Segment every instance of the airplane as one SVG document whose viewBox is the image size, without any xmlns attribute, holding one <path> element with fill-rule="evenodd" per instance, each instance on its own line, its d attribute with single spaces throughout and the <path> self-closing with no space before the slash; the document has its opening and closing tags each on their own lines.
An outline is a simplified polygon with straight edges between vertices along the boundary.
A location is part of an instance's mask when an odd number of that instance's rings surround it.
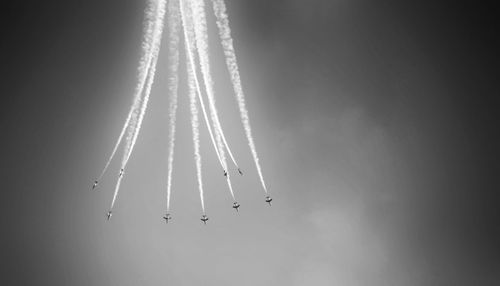
<svg viewBox="0 0 500 286">
<path fill-rule="evenodd" d="M 238 202 L 234 202 L 233 204 L 233 208 L 238 212 L 238 207 L 239 209 L 240 205 Z"/>
<path fill-rule="evenodd" d="M 238 168 L 238 171 L 240 175 L 243 175 L 242 171 Z"/>
<path fill-rule="evenodd" d="M 93 185 L 92 188 L 92 190 L 96 188 L 98 184 L 98 181 L 96 180 Z"/>
<path fill-rule="evenodd" d="M 270 196 L 266 196 L 265 202 L 266 200 L 267 204 L 268 202 L 271 207 L 271 203 L 272 199 Z"/>
<path fill-rule="evenodd" d="M 228 171 L 224 170 L 224 176 L 227 177 L 227 172 Z"/>
<path fill-rule="evenodd" d="M 112 211 L 108 211 L 107 216 L 107 220 L 109 220 L 112 215 Z"/>
<path fill-rule="evenodd" d="M 124 170 L 123 168 L 120 170 L 119 177 L 123 176 Z"/>
<path fill-rule="evenodd" d="M 206 226 L 206 223 L 208 220 L 209 219 L 208 216 L 204 215 L 203 215 L 201 219 L 201 221 L 203 221 Z"/>
<path fill-rule="evenodd" d="M 167 224 L 168 222 L 168 221 L 172 219 L 171 215 L 167 213 L 163 218 L 163 220 L 164 218 Z"/>
</svg>

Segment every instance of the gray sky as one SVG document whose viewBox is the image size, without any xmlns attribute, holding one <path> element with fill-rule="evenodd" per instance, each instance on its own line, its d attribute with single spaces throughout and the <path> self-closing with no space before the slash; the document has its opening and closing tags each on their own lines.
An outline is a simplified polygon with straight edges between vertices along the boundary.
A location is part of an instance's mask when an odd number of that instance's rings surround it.
<svg viewBox="0 0 500 286">
<path fill-rule="evenodd" d="M 224 285 L 231 283 L 242 285 L 497 285 L 500 281 L 499 217 L 497 171 L 498 132 L 493 111 L 498 55 L 493 52 L 498 45 L 488 7 L 377 1 L 226 0 L 253 131 L 266 182 L 274 199 L 272 208 L 266 204 L 246 141 L 216 32 L 213 16 L 209 16 L 210 51 L 218 106 L 224 131 L 245 175 L 233 176 L 235 194 L 242 207 L 237 215 L 231 207 L 231 199 L 205 129 L 201 133 L 207 216 L 211 217 L 206 227 L 199 220 L 201 210 L 195 175 L 184 70 L 182 65 L 177 140 L 173 177 L 172 224 L 164 225 L 168 128 L 167 59 L 164 39 L 148 113 L 124 179 L 111 222 L 105 221 L 119 167 L 119 156 L 95 193 L 89 190 L 116 141 L 131 102 L 140 50 L 144 1 L 60 1 L 7 4 L 12 18 L 5 18 L 2 64 L 4 111 L 0 117 L 2 136 L 2 244 L 1 278 L 5 285 Z"/>
</svg>

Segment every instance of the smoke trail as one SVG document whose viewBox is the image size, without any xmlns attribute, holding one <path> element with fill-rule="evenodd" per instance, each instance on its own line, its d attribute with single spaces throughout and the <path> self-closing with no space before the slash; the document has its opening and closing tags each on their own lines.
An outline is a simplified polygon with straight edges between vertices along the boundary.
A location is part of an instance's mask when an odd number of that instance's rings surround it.
<svg viewBox="0 0 500 286">
<path fill-rule="evenodd" d="M 195 65 L 194 60 L 194 56 L 195 43 L 194 39 L 192 22 L 185 16 L 187 11 L 189 16 L 189 7 L 183 6 L 183 0 L 180 0 L 180 5 L 181 17 L 183 25 L 183 29 L 185 41 L 186 48 L 188 51 L 187 56 L 188 54 L 189 63 L 193 72 L 196 89 L 204 117 L 207 128 L 218 159 L 225 172 L 226 170 L 220 156 L 214 137 L 207 114 L 203 99 L 201 93 L 200 85 L 197 77 Z"/>
<path fill-rule="evenodd" d="M 123 126 L 120 134 L 110 156 L 97 180 L 100 181 L 104 175 L 114 157 L 133 116 L 134 112 L 138 109 L 141 99 L 142 91 L 146 80 L 147 72 L 149 68 L 151 60 L 151 53 L 153 37 L 153 33 L 155 13 L 154 14 L 155 6 L 155 1 L 150 1 L 145 11 L 144 38 L 142 44 L 142 52 L 138 68 L 138 81 L 134 92 L 133 103 Z"/>
<path fill-rule="evenodd" d="M 158 10 L 153 36 L 151 63 L 147 77 L 147 83 L 140 111 L 137 115 L 137 110 L 134 111 L 131 118 L 133 123 L 129 125 L 129 133 L 127 138 L 127 142 L 122 162 L 121 169 L 124 170 L 127 164 L 136 142 L 147 107 L 152 86 L 156 70 L 156 65 L 160 47 L 163 28 L 163 22 L 165 11 L 165 0 L 160 0 L 158 4 Z M 119 189 L 122 176 L 119 176 L 118 182 L 116 186 L 110 209 L 113 208 Z"/>
<path fill-rule="evenodd" d="M 169 34 L 168 32 L 169 40 L 169 54 L 168 58 L 170 73 L 169 84 L 168 82 L 170 96 L 169 117 L 170 128 L 169 129 L 169 141 L 167 187 L 167 213 L 169 212 L 170 208 L 171 185 L 175 143 L 176 123 L 177 102 L 178 94 L 178 79 L 179 57 L 179 35 L 180 19 L 178 3 L 177 1 L 169 1 L 168 6 L 168 24 Z"/>
<path fill-rule="evenodd" d="M 137 123 L 130 146 L 129 152 L 126 160 L 125 165 L 128 161 L 135 145 L 141 128 L 143 119 L 146 112 L 151 90 L 155 75 L 156 69 L 156 65 L 158 58 L 159 51 L 160 47 L 163 28 L 163 21 L 165 13 L 165 8 L 166 0 L 160 0 L 158 9 L 159 13 L 158 14 L 157 25 L 156 30 L 154 35 L 152 60 L 148 77 L 148 81 L 146 87 L 144 97 L 139 115 L 137 121 Z"/>
<path fill-rule="evenodd" d="M 192 2 L 190 3 L 194 3 L 191 12 L 191 14 L 187 16 L 193 21 L 194 25 L 200 63 L 201 68 L 205 82 L 206 92 L 209 99 L 209 108 L 214 128 L 216 142 L 224 169 L 227 171 L 227 164 L 224 148 L 224 144 L 233 160 L 234 164 L 238 167 L 232 156 L 231 152 L 223 134 L 221 126 L 219 121 L 215 104 L 215 99 L 213 93 L 213 82 L 210 73 L 208 50 L 206 20 L 204 9 L 203 0 Z M 229 172 L 225 172 L 226 180 L 233 200 L 235 200 L 234 194 L 229 176 Z"/>
<path fill-rule="evenodd" d="M 188 55 L 189 52 L 186 44 L 187 69 L 188 73 L 189 98 L 190 102 L 191 121 L 193 138 L 194 154 L 198 184 L 201 201 L 202 206 L 203 214 L 205 214 L 205 209 L 203 197 L 203 189 L 201 167 L 201 161 L 199 135 L 199 120 L 198 115 L 199 113 L 197 105 L 196 94 L 196 86 L 194 77 L 195 77 L 192 67 L 188 64 L 189 60 Z"/>
<path fill-rule="evenodd" d="M 233 201 L 236 201 L 233 190 L 232 185 L 230 179 L 230 175 L 228 171 L 226 179 L 231 195 L 233 199 Z"/>
<path fill-rule="evenodd" d="M 180 0 L 181 6 L 181 15 L 184 26 L 185 43 L 189 65 L 190 66 L 188 71 L 192 77 L 192 83 L 193 81 L 196 88 L 196 92 L 201 105 L 206 125 L 210 135 L 211 140 L 220 163 L 225 173 L 227 172 L 225 161 L 222 160 L 221 153 L 220 145 L 215 142 L 206 110 L 201 92 L 199 81 L 197 77 L 196 70 L 196 66 L 194 62 L 195 52 L 196 47 L 194 31 L 192 30 L 194 29 L 191 15 L 192 13 L 189 5 L 185 6 L 183 4 L 183 0 Z M 199 171 L 200 175 L 199 180 L 200 192 L 200 196 L 203 212 L 205 214 L 203 190 L 201 183 L 201 158 L 200 160 Z M 217 129 L 213 131 L 217 133 Z"/>
<path fill-rule="evenodd" d="M 204 196 L 201 173 L 201 157 L 199 151 L 199 127 L 197 114 L 199 113 L 196 104 L 195 92 L 197 93 L 202 109 L 206 125 L 210 135 L 211 140 L 220 163 L 225 170 L 224 164 L 222 163 L 221 158 L 216 146 L 202 97 L 199 83 L 196 72 L 194 60 L 194 52 L 195 46 L 192 23 L 185 16 L 186 12 L 190 15 L 189 7 L 183 6 L 183 0 L 180 0 L 181 5 L 181 16 L 183 24 L 187 62 L 188 62 L 188 81 L 190 90 L 189 91 L 191 109 L 192 121 L 193 137 L 195 152 L 195 159 L 197 170 L 197 175 L 201 202 L 203 214 L 205 214 Z"/>
<path fill-rule="evenodd" d="M 213 81 L 210 72 L 210 65 L 209 58 L 207 28 L 204 1 L 202 0 L 196 0 L 192 2 L 192 19 L 194 23 L 197 47 L 200 63 L 205 85 L 207 96 L 209 100 L 209 104 L 210 112 L 216 135 L 216 141 L 222 140 L 233 162 L 239 170 L 238 165 L 230 149 L 222 129 L 219 119 L 215 103 L 215 98 L 213 90 Z"/>
<path fill-rule="evenodd" d="M 246 107 L 244 94 L 243 91 L 237 61 L 230 30 L 228 17 L 224 0 L 212 0 L 214 12 L 216 18 L 216 22 L 219 30 L 219 34 L 226 59 L 226 64 L 229 71 L 234 90 L 237 100 L 240 112 L 240 115 L 247 139 L 258 173 L 261 183 L 266 194 L 267 194 L 267 190 L 262 173 L 260 164 L 252 134 L 249 120 L 248 111 Z"/>
</svg>

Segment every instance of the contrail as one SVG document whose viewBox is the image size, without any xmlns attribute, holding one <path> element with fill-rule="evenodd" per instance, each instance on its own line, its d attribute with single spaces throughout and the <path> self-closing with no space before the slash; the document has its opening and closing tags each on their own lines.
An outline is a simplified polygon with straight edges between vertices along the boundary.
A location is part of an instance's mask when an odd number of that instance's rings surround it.
<svg viewBox="0 0 500 286">
<path fill-rule="evenodd" d="M 220 163 L 224 170 L 226 170 L 222 161 L 215 142 L 204 104 L 199 83 L 196 72 L 194 60 L 194 53 L 195 45 L 193 28 L 192 24 L 186 16 L 185 14 L 186 10 L 190 15 L 189 8 L 183 5 L 183 0 L 180 0 L 181 13 L 185 42 L 186 54 L 188 61 L 188 79 L 190 90 L 189 92 L 192 112 L 193 134 L 195 153 L 195 160 L 197 169 L 198 183 L 203 214 L 205 214 L 204 196 L 201 173 L 201 157 L 199 151 L 199 129 L 197 123 L 198 123 L 197 116 L 198 112 L 196 104 L 193 105 L 193 101 L 191 98 L 197 93 L 203 113 L 206 125 L 210 135 L 211 140 Z M 193 108 L 194 106 L 194 113 L 196 117 L 193 116 Z"/>
<path fill-rule="evenodd" d="M 232 198 L 235 200 L 234 194 L 229 176 L 224 148 L 224 144 L 232 158 L 232 155 L 228 145 L 222 132 L 222 129 L 218 118 L 213 91 L 213 82 L 210 73 L 208 50 L 206 20 L 204 9 L 203 0 L 199 1 L 195 0 L 191 12 L 190 18 L 194 23 L 196 39 L 201 68 L 205 82 L 206 92 L 209 99 L 210 114 L 214 125 L 215 138 L 223 166 L 224 170 L 226 170 L 225 175 Z M 239 169 L 236 163 L 233 157 L 233 161 L 238 169 Z"/>
<path fill-rule="evenodd" d="M 194 53 L 195 43 L 194 39 L 192 23 L 187 20 L 190 20 L 186 18 L 185 13 L 188 8 L 183 5 L 184 0 L 180 0 L 180 5 L 181 17 L 183 25 L 183 29 L 185 41 L 186 48 L 188 51 L 188 60 L 192 70 L 193 70 L 194 80 L 198 97 L 203 113 L 206 125 L 213 145 L 218 159 L 225 172 L 226 170 L 222 162 L 214 137 L 207 114 L 203 99 L 201 93 L 200 85 L 197 77 L 195 65 L 194 60 Z"/>
<path fill-rule="evenodd" d="M 133 130 L 134 131 L 129 133 L 123 159 L 122 161 L 121 170 L 124 170 L 127 164 L 136 142 L 147 107 L 152 86 L 156 70 L 156 65 L 160 47 L 163 28 L 163 22 L 165 11 L 165 0 L 160 0 L 158 4 L 158 11 L 153 36 L 151 63 L 148 74 L 146 88 L 144 92 L 144 97 L 139 114 L 137 116 L 137 109 L 132 114 L 133 125 L 132 123 L 129 127 L 129 131 Z M 118 179 L 110 209 L 110 211 L 113 207 L 119 190 L 122 174 Z"/>
<path fill-rule="evenodd" d="M 138 109 L 140 104 L 142 91 L 145 83 L 147 74 L 151 61 L 151 53 L 153 37 L 154 22 L 155 12 L 154 14 L 155 6 L 155 1 L 150 1 L 145 11 L 144 38 L 142 44 L 142 54 L 139 62 L 138 71 L 138 79 L 133 98 L 133 103 L 123 126 L 120 134 L 110 156 L 97 180 L 100 181 L 104 175 L 114 157 L 133 116 L 134 111 Z"/>
<path fill-rule="evenodd" d="M 168 32 L 169 40 L 169 54 L 168 58 L 170 73 L 169 84 L 168 82 L 170 96 L 169 115 L 169 121 L 170 125 L 169 132 L 168 167 L 167 184 L 167 213 L 169 212 L 170 208 L 171 185 L 175 143 L 176 123 L 177 102 L 178 94 L 178 84 L 179 54 L 179 35 L 180 19 L 178 1 L 169 1 L 168 6 L 168 24 L 169 34 Z"/>
<path fill-rule="evenodd" d="M 252 134 L 250 124 L 248 113 L 245 102 L 245 99 L 242 87 L 237 61 L 230 30 L 228 17 L 224 0 L 212 0 L 214 12 L 216 17 L 216 22 L 219 30 L 219 34 L 226 59 L 226 64 L 229 71 L 234 90 L 237 100 L 240 112 L 240 116 L 243 124 L 248 142 L 258 173 L 261 182 L 266 195 L 268 191 L 263 178 L 260 164 Z"/>
<path fill-rule="evenodd" d="M 192 2 L 192 19 L 194 23 L 197 47 L 200 63 L 205 85 L 207 96 L 209 100 L 209 104 L 210 112 L 215 131 L 217 141 L 222 140 L 235 166 L 239 169 L 238 165 L 230 149 L 222 129 L 215 103 L 215 98 L 213 88 L 213 81 L 210 72 L 210 67 L 208 45 L 208 40 L 206 19 L 204 1 L 202 0 L 195 0 Z"/>
<path fill-rule="evenodd" d="M 196 167 L 197 178 L 198 182 L 198 186 L 200 195 L 203 214 L 205 214 L 205 209 L 203 195 L 203 188 L 201 168 L 201 161 L 199 135 L 199 122 L 198 115 L 199 113 L 197 105 L 196 94 L 196 88 L 195 77 L 194 72 L 192 68 L 188 63 L 189 59 L 185 62 L 187 63 L 189 95 L 191 118 L 192 132 L 193 136 L 194 156 Z M 186 44 L 186 57 L 188 58 L 189 52 Z"/>
<path fill-rule="evenodd" d="M 152 60 L 148 77 L 148 81 L 146 87 L 143 101 L 141 107 L 137 123 L 131 143 L 131 144 L 125 164 L 127 163 L 129 159 L 137 140 L 137 138 L 141 128 L 143 119 L 146 111 L 152 87 L 154 80 L 156 69 L 156 65 L 158 58 L 159 51 L 160 47 L 163 28 L 163 22 L 165 11 L 166 0 L 160 0 L 158 6 L 158 12 L 157 25 L 158 25 L 155 29 L 153 44 L 153 51 Z"/>
<path fill-rule="evenodd" d="M 230 180 L 230 174 L 228 171 L 226 178 L 226 179 L 230 193 L 233 199 L 233 201 L 236 201 L 234 193 L 232 186 L 232 184 Z"/>
</svg>

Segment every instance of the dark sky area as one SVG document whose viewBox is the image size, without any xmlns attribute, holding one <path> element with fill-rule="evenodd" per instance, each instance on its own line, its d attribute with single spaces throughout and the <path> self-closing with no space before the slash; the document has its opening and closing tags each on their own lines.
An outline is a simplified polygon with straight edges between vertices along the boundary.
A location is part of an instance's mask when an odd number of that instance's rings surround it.
<svg viewBox="0 0 500 286">
<path fill-rule="evenodd" d="M 190 130 L 184 59 L 181 63 L 177 144 L 173 175 L 172 224 L 164 223 L 168 132 L 168 67 L 165 36 L 149 108 L 110 221 L 105 221 L 121 159 L 121 152 L 95 192 L 89 189 L 109 155 L 131 104 L 139 59 L 145 1 L 122 0 L 90 1 L 10 1 L 2 6 L 2 31 L 0 63 L 2 107 L 0 116 L 1 234 L 0 285 L 394 285 L 500 285 L 500 211 L 498 151 L 499 41 L 497 25 L 498 11 L 486 2 L 330 0 L 226 0 L 253 131 L 267 185 L 274 199 L 272 208 L 266 204 L 238 114 L 215 25 L 211 5 L 207 5 L 210 49 L 217 102 L 224 131 L 245 175 L 233 176 L 235 193 L 242 207 L 237 215 L 202 122 L 201 140 L 207 214 L 211 217 L 206 227 L 200 221 L 201 210 L 197 189 Z"/>
</svg>

